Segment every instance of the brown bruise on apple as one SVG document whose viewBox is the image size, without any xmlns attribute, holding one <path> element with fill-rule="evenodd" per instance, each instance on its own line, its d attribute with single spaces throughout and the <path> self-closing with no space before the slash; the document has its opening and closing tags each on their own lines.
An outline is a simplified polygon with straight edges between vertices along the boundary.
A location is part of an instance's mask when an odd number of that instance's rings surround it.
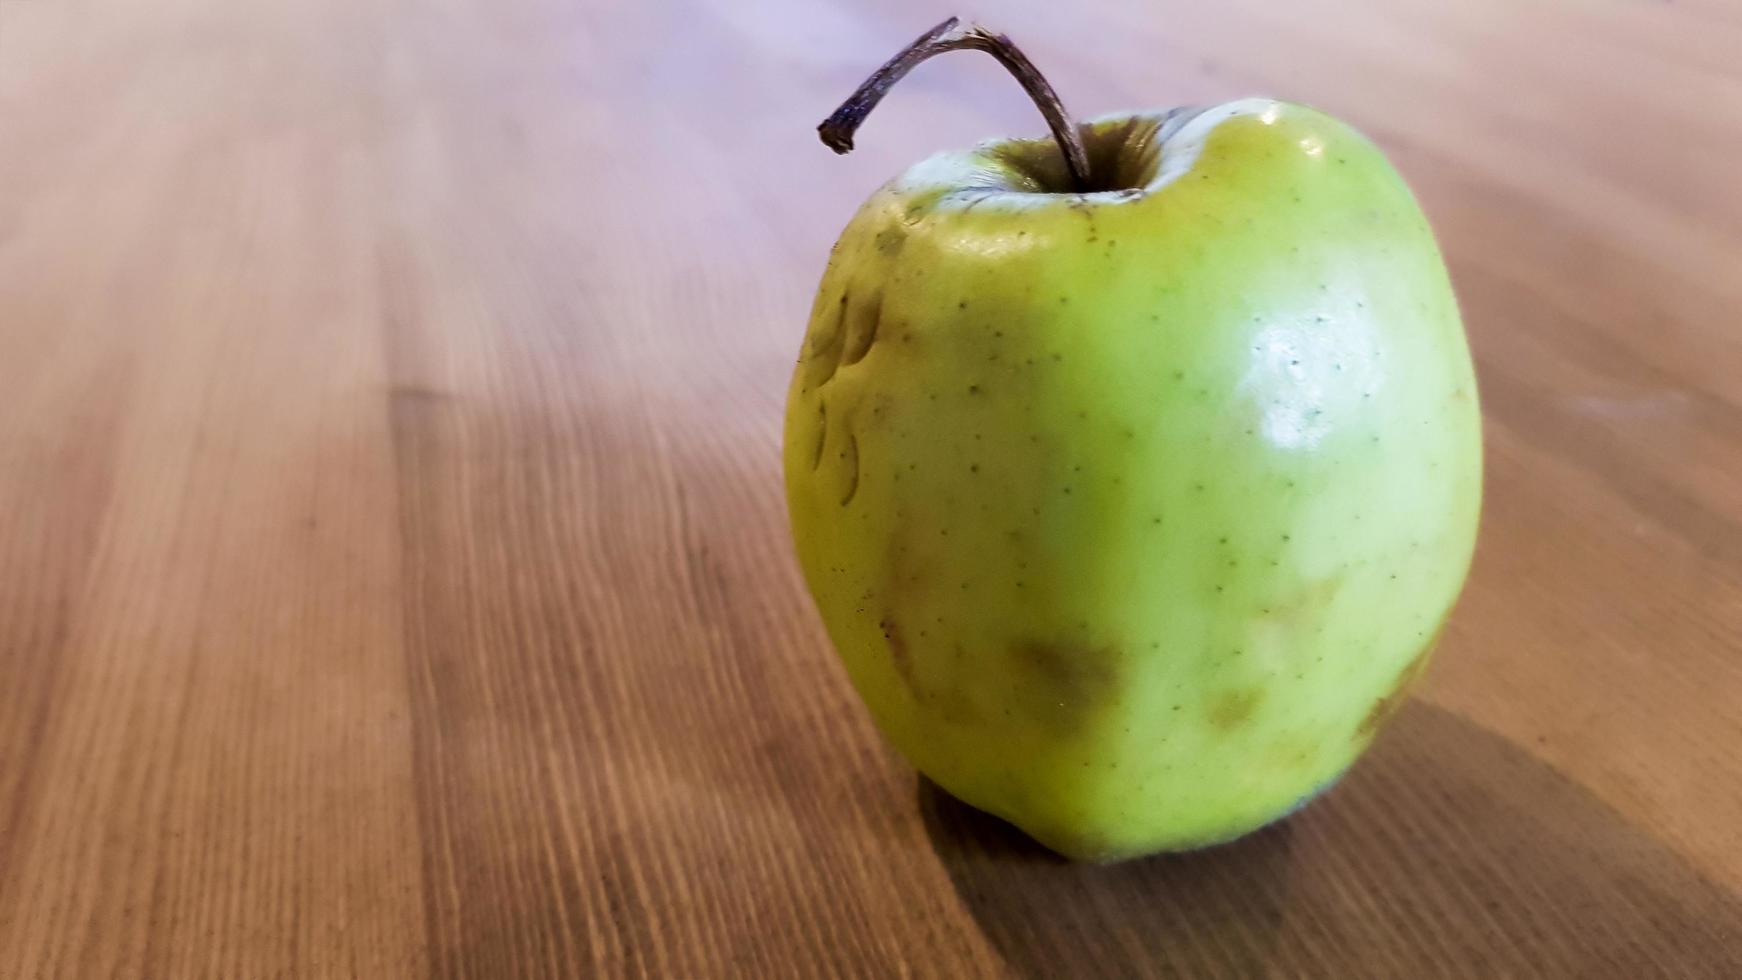
<svg viewBox="0 0 1742 980">
<path fill-rule="evenodd" d="M 1265 700 L 1266 692 L 1262 687 L 1250 687 L 1229 690 L 1221 693 L 1210 702 L 1207 716 L 1210 726 L 1220 732 L 1226 733 L 1239 729 L 1251 720 Z"/>
<path fill-rule="evenodd" d="M 944 723 L 960 725 L 977 725 L 983 722 L 983 715 L 960 681 L 967 652 L 961 643 L 954 643 L 951 676 L 943 683 L 934 686 L 922 683 L 917 674 L 914 650 L 910 645 L 908 632 L 892 613 L 879 620 L 878 626 L 889 652 L 891 667 L 914 703 L 933 709 Z"/>
<path fill-rule="evenodd" d="M 915 702 L 923 701 L 922 689 L 915 676 L 913 653 L 908 634 L 902 623 L 902 609 L 911 608 L 911 599 L 923 593 L 926 583 L 922 565 L 913 551 L 911 521 L 899 514 L 894 531 L 890 536 L 881 567 L 885 570 L 880 585 L 867 596 L 868 601 L 878 604 L 883 610 L 878 625 L 890 655 L 890 661 L 896 675 Z"/>
<path fill-rule="evenodd" d="M 874 245 L 878 252 L 887 259 L 894 259 L 906 245 L 908 234 L 904 228 L 898 225 L 892 225 L 879 230 L 874 239 Z"/>
<path fill-rule="evenodd" d="M 1356 729 L 1355 739 L 1363 744 L 1370 741 L 1390 718 L 1397 712 L 1408 699 L 1410 688 L 1425 669 L 1444 632 L 1445 624 L 1443 620 L 1416 655 L 1401 670 L 1386 694 L 1377 699 Z"/>
<path fill-rule="evenodd" d="M 1287 597 L 1262 611 L 1262 615 L 1269 620 L 1298 631 L 1304 627 L 1322 622 L 1347 581 L 1348 569 L 1340 570 L 1308 582 Z"/>
<path fill-rule="evenodd" d="M 917 690 L 913 673 L 913 662 L 904 632 L 892 615 L 886 615 L 879 623 L 879 628 L 890 652 L 892 664 L 896 673 L 908 690 L 917 696 Z"/>
<path fill-rule="evenodd" d="M 1023 705 L 1025 714 L 1062 735 L 1082 731 L 1094 714 L 1112 700 L 1121 686 L 1121 653 L 1117 645 L 1029 640 L 1012 645 L 1007 652 L 1006 662 L 1011 668 L 1018 686 L 1018 702 Z"/>
</svg>

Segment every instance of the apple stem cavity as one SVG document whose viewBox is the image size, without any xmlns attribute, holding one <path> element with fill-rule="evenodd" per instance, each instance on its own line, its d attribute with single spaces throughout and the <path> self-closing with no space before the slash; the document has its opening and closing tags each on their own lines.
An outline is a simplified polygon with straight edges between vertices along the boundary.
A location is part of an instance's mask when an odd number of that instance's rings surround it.
<svg viewBox="0 0 1742 980">
<path fill-rule="evenodd" d="M 1080 131 L 1050 84 L 1026 56 L 1004 34 L 996 34 L 976 24 L 963 25 L 954 15 L 927 31 L 869 76 L 817 129 L 823 143 L 840 155 L 853 150 L 853 136 L 860 125 L 893 86 L 919 64 L 939 54 L 960 49 L 980 50 L 991 55 L 1015 77 L 1042 113 L 1062 153 L 1075 191 L 1083 194 L 1089 187 L 1089 162 Z"/>
</svg>

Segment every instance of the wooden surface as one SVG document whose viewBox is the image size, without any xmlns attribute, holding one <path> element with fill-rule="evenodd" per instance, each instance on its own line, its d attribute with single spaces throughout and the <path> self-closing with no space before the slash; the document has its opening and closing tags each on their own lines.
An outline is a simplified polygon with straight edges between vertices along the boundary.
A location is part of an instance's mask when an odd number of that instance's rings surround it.
<svg viewBox="0 0 1742 980">
<path fill-rule="evenodd" d="M 1488 499 L 1475 573 L 1422 693 L 1339 790 L 1286 824 L 1221 850 L 1100 869 L 1066 865 L 923 786 L 876 736 L 828 648 L 789 551 L 778 472 L 779 412 L 809 303 L 831 239 L 873 186 L 930 150 L 1041 124 L 990 59 L 964 55 L 917 71 L 839 160 L 815 142 L 812 126 L 867 70 L 946 11 L 922 2 L 471 0 L 0 0 L 0 975 L 8 978 L 531 977 L 1742 976 L 1742 9 L 1732 1 L 1026 4 L 979 12 L 1014 34 L 1081 113 L 1267 93 L 1315 103 L 1357 123 L 1394 154 L 1439 230 L 1467 315 L 1487 410 Z"/>
</svg>

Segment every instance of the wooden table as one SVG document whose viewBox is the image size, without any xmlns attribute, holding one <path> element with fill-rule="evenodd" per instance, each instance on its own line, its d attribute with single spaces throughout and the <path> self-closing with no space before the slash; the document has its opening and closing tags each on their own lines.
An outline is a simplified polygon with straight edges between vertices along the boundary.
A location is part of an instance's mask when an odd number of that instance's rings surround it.
<svg viewBox="0 0 1742 980">
<path fill-rule="evenodd" d="M 1479 363 L 1490 453 L 1485 526 L 1474 574 L 1423 692 L 1339 790 L 1287 823 L 1220 850 L 1102 868 L 1067 865 L 928 788 L 878 739 L 831 652 L 797 574 L 785 526 L 777 450 L 785 383 L 831 238 L 874 185 L 932 149 L 1040 124 L 990 59 L 966 55 L 920 69 L 839 160 L 816 143 L 813 125 L 867 70 L 945 12 L 930 3 L 510 0 L 0 0 L 0 975 L 7 978 L 1097 976 L 1742 977 L 1742 9 L 1731 0 L 1403 3 L 1020 4 L 998 16 L 1081 112 L 1272 93 L 1332 109 L 1379 139 L 1416 187 L 1444 242 Z"/>
</svg>

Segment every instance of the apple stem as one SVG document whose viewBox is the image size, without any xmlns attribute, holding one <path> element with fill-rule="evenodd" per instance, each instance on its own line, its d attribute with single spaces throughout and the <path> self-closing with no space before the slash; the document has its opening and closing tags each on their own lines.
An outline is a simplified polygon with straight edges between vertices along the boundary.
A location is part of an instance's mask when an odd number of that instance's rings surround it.
<svg viewBox="0 0 1742 980">
<path fill-rule="evenodd" d="M 939 54 L 960 49 L 981 50 L 991 55 L 1017 79 L 1042 113 L 1061 150 L 1075 190 L 1080 193 L 1088 189 L 1089 168 L 1087 155 L 1079 130 L 1050 84 L 1008 37 L 972 24 L 964 25 L 953 15 L 925 33 L 869 76 L 817 129 L 823 142 L 839 155 L 852 151 L 854 134 L 866 116 L 875 108 L 891 88 L 919 64 Z"/>
</svg>

